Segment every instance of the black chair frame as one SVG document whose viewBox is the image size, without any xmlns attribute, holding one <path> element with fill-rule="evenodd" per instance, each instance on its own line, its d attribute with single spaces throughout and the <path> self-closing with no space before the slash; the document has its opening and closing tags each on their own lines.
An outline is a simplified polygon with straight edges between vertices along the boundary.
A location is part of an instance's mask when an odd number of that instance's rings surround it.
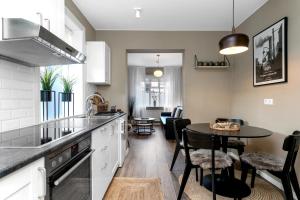
<svg viewBox="0 0 300 200">
<path fill-rule="evenodd" d="M 175 134 L 176 144 L 175 150 L 171 165 L 170 170 L 171 171 L 172 171 L 176 161 L 179 154 L 180 150 L 184 149 L 184 147 L 181 143 L 182 139 L 182 131 L 187 125 L 191 124 L 191 120 L 189 119 L 177 119 L 173 121 L 173 129 Z M 200 168 L 200 184 L 202 184 L 203 180 L 203 169 Z M 198 170 L 199 166 L 197 166 L 196 168 L 195 166 L 196 177 L 196 181 L 198 181 Z M 195 148 L 191 148 L 191 149 L 196 150 Z"/>
<path fill-rule="evenodd" d="M 186 155 L 186 165 L 183 176 L 179 191 L 177 198 L 177 200 L 180 200 L 181 198 L 186 184 L 192 168 L 200 167 L 192 164 L 189 150 L 190 150 L 189 146 L 192 146 L 193 148 L 200 149 L 211 149 L 212 153 L 212 160 L 216 159 L 215 158 L 215 150 L 220 150 L 221 148 L 221 141 L 220 137 L 213 135 L 211 135 L 201 134 L 184 129 L 183 132 L 183 137 L 184 147 Z M 212 175 L 212 184 L 213 200 L 216 200 L 215 183 L 215 162 L 212 162 L 212 169 L 211 167 Z"/>
<path fill-rule="evenodd" d="M 279 171 L 274 171 L 268 170 L 269 172 L 280 179 L 281 179 L 282 184 L 284 189 L 285 199 L 288 200 L 293 200 L 293 197 L 292 186 L 298 199 L 299 200 L 300 200 L 300 190 L 295 169 L 295 163 L 299 148 L 300 144 L 300 132 L 296 130 L 293 134 L 285 138 L 282 149 L 288 152 L 284 165 L 283 170 L 278 172 Z M 256 172 L 256 168 L 255 168 L 244 162 L 242 162 L 242 171 L 241 180 L 245 182 L 246 182 L 248 171 L 250 169 L 252 170 L 251 187 L 254 187 L 255 178 Z"/>
</svg>

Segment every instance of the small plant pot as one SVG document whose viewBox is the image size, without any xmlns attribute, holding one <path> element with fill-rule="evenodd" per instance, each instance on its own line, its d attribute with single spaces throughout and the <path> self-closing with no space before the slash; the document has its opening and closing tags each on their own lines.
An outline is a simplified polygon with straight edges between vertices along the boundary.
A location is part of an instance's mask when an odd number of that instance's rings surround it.
<svg viewBox="0 0 300 200">
<path fill-rule="evenodd" d="M 40 92 L 41 98 L 41 102 L 48 102 L 52 101 L 52 91 L 45 90 L 41 90 Z"/>
<path fill-rule="evenodd" d="M 71 102 L 72 100 L 72 93 L 62 93 L 62 102 Z"/>
</svg>

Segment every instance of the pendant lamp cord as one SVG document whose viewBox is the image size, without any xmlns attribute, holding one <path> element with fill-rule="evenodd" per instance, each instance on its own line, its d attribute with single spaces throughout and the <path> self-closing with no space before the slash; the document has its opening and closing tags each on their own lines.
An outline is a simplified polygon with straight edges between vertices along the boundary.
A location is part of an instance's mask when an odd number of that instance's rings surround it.
<svg viewBox="0 0 300 200">
<path fill-rule="evenodd" d="M 232 32 L 235 33 L 235 0 L 233 0 L 233 8 L 232 12 L 233 10 L 233 16 L 232 14 L 233 20 Z"/>
</svg>

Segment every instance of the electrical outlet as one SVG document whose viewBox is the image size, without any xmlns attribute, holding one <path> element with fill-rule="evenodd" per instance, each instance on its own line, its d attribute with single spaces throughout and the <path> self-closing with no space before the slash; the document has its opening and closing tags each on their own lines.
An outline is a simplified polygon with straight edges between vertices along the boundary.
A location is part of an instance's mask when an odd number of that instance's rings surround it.
<svg viewBox="0 0 300 200">
<path fill-rule="evenodd" d="M 273 99 L 264 99 L 264 105 L 274 105 L 274 103 Z"/>
</svg>

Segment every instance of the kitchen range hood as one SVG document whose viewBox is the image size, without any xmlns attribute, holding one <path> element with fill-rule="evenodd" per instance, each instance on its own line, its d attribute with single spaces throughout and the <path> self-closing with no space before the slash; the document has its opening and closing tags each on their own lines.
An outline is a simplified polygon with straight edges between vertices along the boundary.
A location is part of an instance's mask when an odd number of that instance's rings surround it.
<svg viewBox="0 0 300 200">
<path fill-rule="evenodd" d="M 2 40 L 0 40 L 0 58 L 13 62 L 32 67 L 59 65 L 79 64 L 83 64 L 86 60 L 86 56 L 81 53 L 52 33 L 42 26 L 21 18 L 2 18 Z"/>
</svg>

